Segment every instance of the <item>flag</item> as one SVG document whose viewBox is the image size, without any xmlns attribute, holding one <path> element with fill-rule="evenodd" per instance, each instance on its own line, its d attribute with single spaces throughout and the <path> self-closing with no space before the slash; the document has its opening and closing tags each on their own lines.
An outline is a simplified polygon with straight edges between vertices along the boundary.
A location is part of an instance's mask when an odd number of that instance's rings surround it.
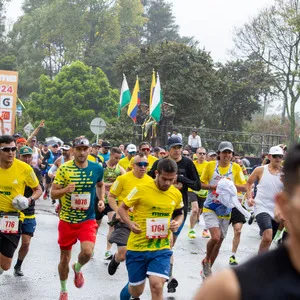
<svg viewBox="0 0 300 300">
<path fill-rule="evenodd" d="M 140 103 L 140 97 L 139 84 L 139 80 L 137 75 L 136 83 L 132 94 L 132 96 L 129 104 L 127 113 L 129 117 L 131 117 L 134 122 L 135 124 L 136 122 L 136 118 L 138 107 Z"/>
<path fill-rule="evenodd" d="M 152 101 L 150 109 L 150 116 L 157 122 L 159 122 L 161 118 L 161 107 L 163 99 L 162 98 L 162 93 L 160 83 L 159 75 L 157 73 L 157 80 L 153 95 Z"/>
<path fill-rule="evenodd" d="M 155 71 L 153 69 L 152 80 L 152 81 L 150 89 L 150 95 L 149 108 L 151 108 L 151 107 L 153 96 L 154 91 L 156 83 L 155 75 Z"/>
<path fill-rule="evenodd" d="M 129 88 L 127 82 L 125 74 L 123 74 L 123 80 L 121 88 L 120 97 L 120 99 L 118 111 L 118 116 L 120 116 L 121 112 L 121 111 L 130 101 L 131 96 Z"/>
</svg>

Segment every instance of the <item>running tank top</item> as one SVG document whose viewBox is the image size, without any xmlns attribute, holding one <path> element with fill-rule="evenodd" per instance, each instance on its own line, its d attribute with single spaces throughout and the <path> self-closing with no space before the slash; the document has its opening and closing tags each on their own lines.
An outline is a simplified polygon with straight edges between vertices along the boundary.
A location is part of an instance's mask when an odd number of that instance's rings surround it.
<svg viewBox="0 0 300 300">
<path fill-rule="evenodd" d="M 38 167 L 38 162 L 39 154 L 37 148 L 38 147 L 33 147 L 32 161 L 31 164 L 33 167 Z"/>
<path fill-rule="evenodd" d="M 283 187 L 283 183 L 280 179 L 281 174 L 280 173 L 276 175 L 271 174 L 269 170 L 268 165 L 264 165 L 263 174 L 261 179 L 257 186 L 257 191 L 255 199 L 255 203 L 254 210 L 256 216 L 260 213 L 268 213 L 274 219 L 275 200 L 274 198 L 275 194 L 281 191 Z"/>
<path fill-rule="evenodd" d="M 241 294 L 240 299 L 247 300 L 272 300 L 295 299 L 300 299 L 300 273 L 295 269 L 290 260 L 287 248 L 283 245 L 279 247 L 279 248 L 257 256 L 245 263 L 232 269 L 236 275 L 239 283 Z"/>
<path fill-rule="evenodd" d="M 103 179 L 104 183 L 113 183 L 119 175 L 121 175 L 120 167 L 118 163 L 114 168 L 109 168 L 105 162 L 103 164 L 104 172 Z M 107 197 L 111 186 L 105 186 L 105 203 L 108 203 L 108 201 Z"/>
<path fill-rule="evenodd" d="M 232 209 L 225 206 L 218 201 L 218 195 L 215 190 L 209 190 L 208 193 L 206 200 L 204 203 L 204 207 L 214 211 L 219 216 L 226 216 L 230 214 Z M 213 175 L 209 183 L 211 185 L 217 185 L 218 182 L 223 178 L 227 178 L 233 181 L 234 180 L 232 170 L 232 164 L 231 162 L 228 170 L 226 174 L 221 175 L 218 168 L 219 166 L 219 161 L 216 162 L 216 167 L 214 171 Z"/>
</svg>

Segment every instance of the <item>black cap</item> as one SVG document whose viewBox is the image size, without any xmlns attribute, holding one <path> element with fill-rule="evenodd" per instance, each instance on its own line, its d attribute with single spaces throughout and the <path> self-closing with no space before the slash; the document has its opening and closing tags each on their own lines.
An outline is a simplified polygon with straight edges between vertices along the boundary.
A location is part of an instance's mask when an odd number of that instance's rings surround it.
<svg viewBox="0 0 300 300">
<path fill-rule="evenodd" d="M 109 142 L 107 141 L 103 141 L 101 145 L 101 147 L 105 147 L 110 148 L 111 146 Z"/>
<path fill-rule="evenodd" d="M 169 149 L 175 146 L 182 146 L 183 144 L 182 145 L 182 141 L 179 137 L 175 136 L 171 136 L 168 140 L 167 144 L 167 148 Z"/>
<path fill-rule="evenodd" d="M 92 148 L 96 148 L 97 147 L 101 148 L 101 145 L 97 144 L 98 143 L 94 143 L 90 146 L 92 146 Z"/>
</svg>

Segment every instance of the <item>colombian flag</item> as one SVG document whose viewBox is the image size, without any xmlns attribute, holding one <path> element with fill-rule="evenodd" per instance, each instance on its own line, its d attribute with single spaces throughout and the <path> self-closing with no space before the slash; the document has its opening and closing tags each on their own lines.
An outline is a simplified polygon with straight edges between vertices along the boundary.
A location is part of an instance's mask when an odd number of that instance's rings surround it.
<svg viewBox="0 0 300 300">
<path fill-rule="evenodd" d="M 136 123 L 136 118 L 138 107 L 140 104 L 140 97 L 139 82 L 138 75 L 136 81 L 136 82 L 132 95 L 131 99 L 129 104 L 127 113 L 129 117 L 131 117 L 134 123 Z"/>
</svg>

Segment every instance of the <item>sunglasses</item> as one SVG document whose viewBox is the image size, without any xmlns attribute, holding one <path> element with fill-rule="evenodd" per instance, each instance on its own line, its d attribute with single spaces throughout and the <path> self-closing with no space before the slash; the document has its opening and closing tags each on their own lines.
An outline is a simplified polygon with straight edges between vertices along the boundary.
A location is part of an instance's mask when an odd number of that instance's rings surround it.
<svg viewBox="0 0 300 300">
<path fill-rule="evenodd" d="M 142 167 L 148 167 L 149 163 L 147 162 L 139 162 L 135 163 L 137 166 L 141 168 Z"/>
<path fill-rule="evenodd" d="M 202 155 L 206 155 L 206 153 L 199 152 L 199 153 L 196 154 Z"/>
<path fill-rule="evenodd" d="M 104 149 L 109 150 L 111 148 L 109 147 L 103 147 Z"/>
<path fill-rule="evenodd" d="M 89 141 L 85 138 L 80 138 L 73 141 L 73 147 L 80 146 L 85 146 L 89 147 Z"/>
<path fill-rule="evenodd" d="M 165 152 L 160 152 L 161 155 L 165 155 L 167 153 Z"/>
<path fill-rule="evenodd" d="M 273 155 L 271 156 L 275 159 L 278 158 L 282 159 L 283 157 L 283 155 Z"/>
<path fill-rule="evenodd" d="M 136 151 L 131 151 L 133 152 L 127 152 L 131 155 L 137 154 L 136 153 Z"/>
<path fill-rule="evenodd" d="M 0 150 L 4 152 L 15 152 L 17 149 L 17 147 L 0 147 Z"/>
<path fill-rule="evenodd" d="M 189 156 L 189 154 L 181 154 L 184 156 Z"/>
<path fill-rule="evenodd" d="M 151 148 L 142 148 L 141 151 L 148 151 L 149 153 L 150 149 Z"/>
</svg>

